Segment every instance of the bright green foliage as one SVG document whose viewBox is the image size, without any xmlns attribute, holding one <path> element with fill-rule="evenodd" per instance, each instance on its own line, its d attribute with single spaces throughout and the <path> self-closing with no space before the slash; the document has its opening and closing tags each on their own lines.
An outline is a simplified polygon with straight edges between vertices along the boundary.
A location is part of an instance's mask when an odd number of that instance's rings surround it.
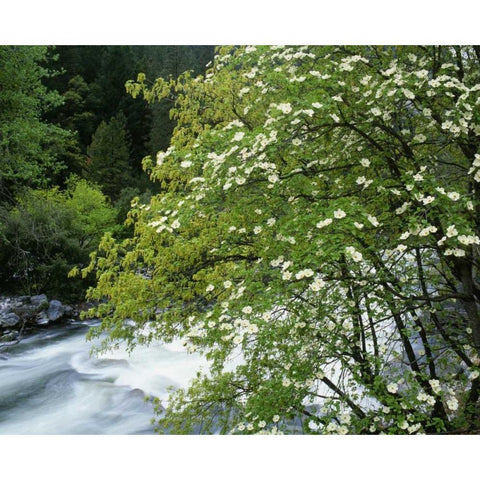
<svg viewBox="0 0 480 480">
<path fill-rule="evenodd" d="M 73 267 L 80 268 L 88 263 L 90 251 L 96 248 L 103 234 L 114 227 L 117 213 L 98 188 L 82 180 L 71 179 L 67 190 L 63 192 L 56 188 L 40 190 L 29 190 L 17 199 L 17 206 L 10 209 L 4 208 L 0 209 L 0 261 L 2 265 L 0 280 L 3 289 L 9 291 L 19 290 L 29 294 L 42 292 L 53 293 L 59 297 L 80 296 L 86 285 L 78 281 L 67 281 L 67 275 Z"/>
<path fill-rule="evenodd" d="M 59 155 L 64 151 L 66 143 L 70 141 L 70 133 L 54 125 L 43 122 L 42 115 L 61 103 L 62 99 L 58 93 L 48 90 L 42 83 L 42 79 L 50 74 L 40 64 L 46 57 L 46 47 L 36 46 L 0 46 L 0 200 L 11 201 L 14 193 L 22 186 L 40 187 L 48 185 L 49 180 L 64 167 L 58 160 Z"/>
<path fill-rule="evenodd" d="M 88 178 L 102 186 L 102 191 L 112 199 L 116 199 L 119 194 L 121 189 L 127 186 L 131 182 L 132 172 L 129 166 L 129 142 L 127 137 L 126 124 L 126 119 L 123 113 L 119 113 L 108 122 L 102 121 L 96 131 L 92 138 L 92 142 L 87 151 L 89 157 L 88 162 Z"/>
<path fill-rule="evenodd" d="M 78 238 L 81 248 L 88 251 L 96 247 L 100 240 L 106 230 L 110 229 L 115 225 L 117 212 L 111 205 L 98 187 L 89 183 L 85 179 L 71 178 L 65 196 L 65 206 L 69 209 L 75 212 L 71 226 L 74 232 L 78 232 Z"/>
<path fill-rule="evenodd" d="M 136 203 L 129 216 L 136 229 L 133 237 L 119 243 L 107 234 L 84 274 L 95 270 L 98 284 L 89 291 L 89 299 L 108 300 L 89 313 L 104 320 L 93 334 L 108 333 L 104 346 L 125 340 L 130 347 L 156 339 L 182 338 L 188 350 L 204 353 L 211 361 L 210 373 L 199 375 L 188 389 L 174 392 L 163 417 L 158 420 L 159 431 L 189 432 L 202 424 L 205 431 L 264 433 L 302 430 L 307 433 L 420 433 L 476 427 L 478 420 L 480 345 L 479 287 L 478 281 L 480 197 L 480 52 L 472 47 L 275 47 L 220 48 L 211 69 L 202 78 L 184 74 L 175 81 L 159 79 L 150 89 L 141 74 L 136 82 L 127 82 L 128 91 L 151 101 L 166 97 L 177 100 L 171 114 L 177 123 L 169 150 L 145 161 L 145 165 L 164 190 L 147 204 Z M 229 361 L 240 354 L 240 366 L 233 367 Z"/>
</svg>

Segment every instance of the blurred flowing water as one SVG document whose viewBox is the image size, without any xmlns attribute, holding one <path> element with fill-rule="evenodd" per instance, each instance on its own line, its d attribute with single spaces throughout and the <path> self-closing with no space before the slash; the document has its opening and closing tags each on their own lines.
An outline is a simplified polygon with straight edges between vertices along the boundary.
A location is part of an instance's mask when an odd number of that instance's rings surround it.
<svg viewBox="0 0 480 480">
<path fill-rule="evenodd" d="M 6 359 L 0 359 L 0 434 L 154 434 L 152 425 L 153 409 L 150 403 L 144 401 L 145 394 L 157 396 L 164 402 L 168 398 L 167 387 L 185 386 L 199 368 L 208 364 L 199 355 L 187 354 L 179 344 L 162 345 L 156 344 L 135 349 L 130 355 L 124 350 L 118 350 L 95 357 L 90 356 L 91 342 L 86 342 L 85 336 L 92 323 L 73 322 L 68 324 L 39 331 L 8 348 Z"/>
</svg>

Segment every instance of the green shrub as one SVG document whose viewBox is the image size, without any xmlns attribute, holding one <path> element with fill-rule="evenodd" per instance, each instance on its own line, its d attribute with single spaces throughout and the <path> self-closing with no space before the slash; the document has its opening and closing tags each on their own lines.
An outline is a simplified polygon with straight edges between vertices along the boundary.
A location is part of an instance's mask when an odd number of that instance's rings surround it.
<svg viewBox="0 0 480 480">
<path fill-rule="evenodd" d="M 9 292 L 31 294 L 42 292 L 54 294 L 58 297 L 69 298 L 81 296 L 89 280 L 68 279 L 68 273 L 73 267 L 85 265 L 88 261 L 90 251 L 96 248 L 103 233 L 115 227 L 117 212 L 109 203 L 98 187 L 83 180 L 71 178 L 67 190 L 61 191 L 57 188 L 37 190 L 26 190 L 18 199 L 14 208 L 0 207 L 0 259 L 2 266 L 0 273 L 0 287 Z"/>
</svg>

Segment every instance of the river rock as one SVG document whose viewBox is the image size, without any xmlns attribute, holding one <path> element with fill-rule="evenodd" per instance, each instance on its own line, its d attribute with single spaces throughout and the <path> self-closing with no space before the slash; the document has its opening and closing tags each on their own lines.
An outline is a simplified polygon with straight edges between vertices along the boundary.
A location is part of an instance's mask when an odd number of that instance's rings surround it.
<svg viewBox="0 0 480 480">
<path fill-rule="evenodd" d="M 4 346 L 2 344 L 15 341 L 18 337 L 18 331 L 9 331 L 8 333 L 4 333 L 6 334 L 0 336 L 0 346 Z"/>
<path fill-rule="evenodd" d="M 4 314 L 0 317 L 0 327 L 4 328 L 6 327 L 10 327 L 18 325 L 21 321 L 19 316 L 16 314 L 12 312 Z"/>
<path fill-rule="evenodd" d="M 36 324 L 39 325 L 45 325 L 49 323 L 49 321 L 47 313 L 44 311 L 43 311 L 39 313 L 36 318 Z"/>
<path fill-rule="evenodd" d="M 42 305 L 47 304 L 48 304 L 48 299 L 46 295 L 45 294 L 41 294 L 39 295 L 31 296 L 30 299 L 30 303 L 35 306 L 38 307 L 42 307 Z"/>
<path fill-rule="evenodd" d="M 60 301 L 56 300 L 51 300 L 49 304 L 49 307 L 47 312 L 47 316 L 49 321 L 55 321 L 63 317 L 65 313 L 66 309 L 66 308 Z"/>
<path fill-rule="evenodd" d="M 18 315 L 23 321 L 29 323 L 34 322 L 38 311 L 38 309 L 36 306 L 29 304 L 19 304 L 21 305 L 17 306 L 13 309 L 14 313 Z"/>
</svg>

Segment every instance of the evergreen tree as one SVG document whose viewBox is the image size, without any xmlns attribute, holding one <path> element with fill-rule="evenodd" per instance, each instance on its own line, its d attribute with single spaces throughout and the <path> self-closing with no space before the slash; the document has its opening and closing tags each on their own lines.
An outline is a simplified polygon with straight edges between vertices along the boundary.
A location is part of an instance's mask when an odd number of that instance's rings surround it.
<svg viewBox="0 0 480 480">
<path fill-rule="evenodd" d="M 13 201 L 13 193 L 23 186 L 46 186 L 65 166 L 58 158 L 66 151 L 68 142 L 72 141 L 72 135 L 67 131 L 43 120 L 44 113 L 61 104 L 62 99 L 59 94 L 46 88 L 41 81 L 50 74 L 40 63 L 46 60 L 47 48 L 39 46 L 0 46 L 0 200 Z"/>
<path fill-rule="evenodd" d="M 107 121 L 102 121 L 93 135 L 92 141 L 87 150 L 88 155 L 87 168 L 87 175 L 90 180 L 97 183 L 101 186 L 103 192 L 113 200 L 117 198 L 123 188 L 131 184 L 132 180 L 132 171 L 129 163 L 130 155 L 130 143 L 128 139 L 128 133 L 126 129 L 126 118 L 121 112 Z"/>
</svg>

